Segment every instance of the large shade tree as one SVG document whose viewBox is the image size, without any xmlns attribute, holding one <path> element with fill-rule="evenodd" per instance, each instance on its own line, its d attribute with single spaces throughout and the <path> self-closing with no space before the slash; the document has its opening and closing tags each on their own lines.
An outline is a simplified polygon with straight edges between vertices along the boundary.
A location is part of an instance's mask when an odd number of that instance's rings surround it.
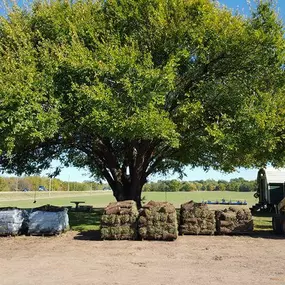
<svg viewBox="0 0 285 285">
<path fill-rule="evenodd" d="M 159 172 L 177 171 L 181 173 L 185 165 L 230 171 L 239 166 L 249 167 L 264 165 L 269 162 L 282 166 L 284 157 L 284 98 L 283 94 L 284 78 L 284 47 L 283 28 L 270 2 L 261 1 L 249 16 L 244 16 L 233 13 L 215 1 L 205 0 L 92 0 L 73 1 L 53 0 L 47 1 L 36 1 L 28 8 L 15 7 L 0 19 L 0 164 L 2 171 L 17 173 L 35 173 L 47 168 L 53 160 L 58 160 L 65 166 L 87 167 L 94 176 L 108 181 L 117 200 L 134 199 L 140 206 L 142 187 L 150 175 Z"/>
</svg>

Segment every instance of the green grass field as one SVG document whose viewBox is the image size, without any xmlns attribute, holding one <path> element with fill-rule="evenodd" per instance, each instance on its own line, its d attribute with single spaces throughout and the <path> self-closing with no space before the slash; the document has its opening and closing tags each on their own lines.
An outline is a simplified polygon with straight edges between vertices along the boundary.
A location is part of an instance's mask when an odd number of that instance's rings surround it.
<svg viewBox="0 0 285 285">
<path fill-rule="evenodd" d="M 83 231 L 94 230 L 99 230 L 100 218 L 102 213 L 102 209 L 110 202 L 115 200 L 111 191 L 94 191 L 92 192 L 53 192 L 49 193 L 45 192 L 36 192 L 36 198 L 34 192 L 0 192 L 0 207 L 6 207 L 10 206 L 22 208 L 32 208 L 41 206 L 46 204 L 50 204 L 60 206 L 74 206 L 70 201 L 84 201 L 86 205 L 92 205 L 95 209 L 92 213 L 72 212 L 69 213 L 70 225 L 73 230 Z M 151 200 L 160 201 L 167 201 L 173 203 L 178 209 L 182 203 L 192 200 L 196 202 L 200 202 L 204 200 L 209 200 L 213 201 L 222 199 L 235 201 L 238 200 L 247 201 L 249 207 L 257 202 L 252 193 L 238 192 L 170 192 L 166 193 L 162 192 L 146 192 L 142 195 L 144 203 Z M 255 221 L 255 231 L 271 231 L 271 216 L 262 216 L 260 217 L 254 217 Z M 210 206 L 210 208 L 226 208 L 226 205 Z M 35 198 L 37 203 L 33 203 Z"/>
<path fill-rule="evenodd" d="M 10 206 L 24 208 L 31 208 L 41 206 L 46 204 L 50 204 L 58 206 L 73 206 L 75 205 L 69 202 L 74 201 L 84 201 L 86 205 L 91 205 L 95 207 L 104 207 L 111 201 L 115 201 L 110 191 L 102 191 L 94 192 L 52 192 L 51 193 L 45 192 L 36 192 L 36 196 L 34 192 L 15 192 L 17 193 L 0 192 L 0 207 L 5 207 Z M 36 203 L 33 202 L 36 201 Z"/>
<path fill-rule="evenodd" d="M 115 201 L 111 191 L 94 191 L 92 192 L 53 192 L 49 193 L 45 192 L 36 192 L 36 198 L 34 192 L 17 192 L 13 193 L 9 192 L 0 192 L 0 207 L 13 206 L 23 208 L 31 208 L 47 204 L 50 204 L 60 206 L 68 206 L 75 205 L 70 203 L 70 201 L 85 201 L 85 205 L 91 205 L 96 208 L 101 208 L 107 206 L 108 202 Z M 235 201 L 238 200 L 246 200 L 249 206 L 255 204 L 256 200 L 253 196 L 252 192 L 247 193 L 245 192 L 225 192 L 218 191 L 214 192 L 166 192 L 168 193 L 160 192 L 144 192 L 142 195 L 144 204 L 145 203 L 150 200 L 161 201 L 167 201 L 173 203 L 177 208 L 183 203 L 192 200 L 196 202 L 200 202 L 203 200 L 209 200 L 213 201 L 222 199 Z M 33 203 L 35 198 L 37 203 Z"/>
</svg>

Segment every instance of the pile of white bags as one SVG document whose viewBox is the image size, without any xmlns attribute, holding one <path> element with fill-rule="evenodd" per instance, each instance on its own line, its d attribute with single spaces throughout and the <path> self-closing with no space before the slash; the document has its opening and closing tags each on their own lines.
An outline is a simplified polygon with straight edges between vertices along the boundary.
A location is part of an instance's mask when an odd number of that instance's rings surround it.
<svg viewBox="0 0 285 285">
<path fill-rule="evenodd" d="M 33 209 L 29 216 L 28 225 L 28 234 L 35 235 L 52 235 L 59 234 L 65 231 L 69 228 L 69 219 L 67 214 L 68 210 L 66 208 L 56 207 L 47 205 L 42 207 Z"/>
<path fill-rule="evenodd" d="M 30 212 L 24 210 L 10 207 L 6 208 L 0 208 L 0 236 L 16 235 L 20 234 L 41 235 L 54 235 L 59 234 L 69 229 L 69 220 L 66 208 L 53 206 L 49 205 L 47 205 L 34 209 Z"/>
<path fill-rule="evenodd" d="M 17 235 L 20 233 L 25 216 L 25 211 L 20 209 L 14 208 L 1 208 L 0 211 L 0 234 L 1 236 L 12 235 Z"/>
</svg>

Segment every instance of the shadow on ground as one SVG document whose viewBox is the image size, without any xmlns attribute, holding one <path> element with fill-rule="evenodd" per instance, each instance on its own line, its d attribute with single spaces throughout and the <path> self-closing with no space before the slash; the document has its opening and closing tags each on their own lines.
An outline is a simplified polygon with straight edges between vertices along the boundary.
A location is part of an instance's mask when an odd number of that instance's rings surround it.
<svg viewBox="0 0 285 285">
<path fill-rule="evenodd" d="M 277 235 L 272 232 L 274 231 L 254 231 L 253 233 L 247 234 L 233 234 L 229 236 L 236 237 L 243 237 L 254 238 L 259 239 L 257 238 L 276 240 L 280 240 L 285 239 L 285 235 Z M 100 235 L 100 230 L 90 230 L 88 231 L 82 231 L 77 234 L 74 238 L 75 240 L 90 241 L 102 241 Z M 190 241 L 191 235 L 184 235 L 184 237 L 188 237 Z M 181 236 L 178 236 L 178 240 L 179 238 Z M 220 236 L 222 235 L 218 235 L 216 236 Z"/>
<path fill-rule="evenodd" d="M 258 238 L 269 239 L 276 240 L 285 239 L 285 235 L 280 234 L 276 234 L 272 231 L 274 230 L 254 230 L 254 232 L 248 235 L 252 238 Z"/>
<path fill-rule="evenodd" d="M 78 233 L 74 238 L 76 240 L 80 240 L 87 241 L 85 240 L 94 241 L 101 241 L 100 232 L 100 230 L 91 230 L 87 231 L 83 231 Z"/>
</svg>

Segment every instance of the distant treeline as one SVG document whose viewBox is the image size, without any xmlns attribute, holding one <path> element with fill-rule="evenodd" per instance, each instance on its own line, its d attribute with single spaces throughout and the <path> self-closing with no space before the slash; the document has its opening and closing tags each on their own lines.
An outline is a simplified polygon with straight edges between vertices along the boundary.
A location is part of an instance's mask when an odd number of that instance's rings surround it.
<svg viewBox="0 0 285 285">
<path fill-rule="evenodd" d="M 70 182 L 62 181 L 59 179 L 53 178 L 51 179 L 46 177 L 36 176 L 28 176 L 26 177 L 0 177 L 0 191 L 32 191 L 41 189 L 48 191 L 49 189 L 52 191 L 80 191 L 101 190 L 110 189 L 109 184 L 103 184 L 97 183 L 93 181 L 75 182 Z"/>
<path fill-rule="evenodd" d="M 170 180 L 147 183 L 143 189 L 145 192 L 154 191 L 170 192 L 187 191 L 187 192 L 194 191 L 226 191 L 247 192 L 256 191 L 256 181 L 248 181 L 241 178 L 236 178 L 229 181 L 221 180 L 215 181 L 217 180 L 208 180 L 188 181 Z"/>
<path fill-rule="evenodd" d="M 36 176 L 28 176 L 26 177 L 0 177 L 0 191 L 31 191 L 38 190 L 40 186 L 42 189 L 54 191 L 79 191 L 102 190 L 111 190 L 110 186 L 106 183 L 97 183 L 93 181 L 75 182 L 69 182 L 54 178 L 50 179 L 46 177 Z M 229 181 L 221 180 L 205 180 L 191 181 L 169 180 L 154 182 L 150 182 L 144 185 L 143 191 L 148 192 L 152 191 L 165 192 L 173 192 L 184 191 L 188 192 L 193 191 L 227 191 L 246 192 L 255 191 L 256 187 L 256 181 L 248 181 L 241 178 L 237 178 Z"/>
</svg>

